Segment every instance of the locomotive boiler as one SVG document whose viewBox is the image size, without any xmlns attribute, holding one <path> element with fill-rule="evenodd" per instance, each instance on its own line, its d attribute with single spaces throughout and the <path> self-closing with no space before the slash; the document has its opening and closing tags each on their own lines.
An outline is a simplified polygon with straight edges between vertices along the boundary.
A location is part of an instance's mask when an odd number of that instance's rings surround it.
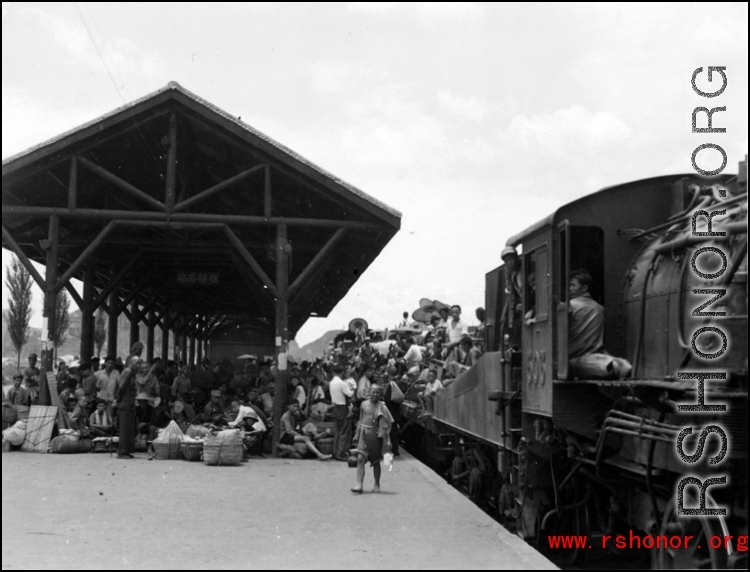
<svg viewBox="0 0 750 572">
<path fill-rule="evenodd" d="M 451 479 L 527 539 L 545 544 L 548 537 L 561 534 L 585 536 L 592 542 L 618 551 L 617 535 L 651 542 L 654 568 L 747 566 L 747 163 L 741 163 L 739 175 L 706 179 L 693 175 L 665 176 L 613 186 L 565 205 L 506 242 L 519 251 L 520 264 L 512 270 L 501 266 L 486 274 L 486 351 L 480 360 L 437 396 L 434 418 L 417 419 L 413 404 L 402 407 L 411 424 L 404 437 L 445 466 Z M 629 360 L 633 371 L 624 379 L 580 379 L 569 366 L 568 339 L 571 270 L 585 267 L 593 279 L 592 295 L 604 308 L 604 340 L 607 353 Z M 721 475 L 727 482 L 706 489 L 706 508 L 726 507 L 725 516 L 678 516 L 678 483 L 689 476 L 701 483 Z M 716 425 L 725 433 L 727 449 L 719 464 L 711 464 L 722 444 L 719 434 L 704 436 L 705 452 L 697 462 L 687 463 L 678 454 L 677 441 L 688 454 L 694 454 L 703 428 Z M 707 404 L 727 404 L 725 412 L 680 411 L 680 404 L 697 404 L 701 398 Z M 704 381 L 705 393 L 699 396 L 699 381 L 683 374 L 703 371 L 722 372 L 723 378 Z M 699 487 L 687 485 L 682 492 L 685 507 L 699 506 Z M 571 546 L 557 551 L 571 563 L 586 556 L 586 547 Z M 512 272 L 520 272 L 520 294 L 512 285 Z M 692 537 L 687 546 L 675 547 L 673 538 Z M 709 292 L 726 291 L 720 298 Z"/>
</svg>

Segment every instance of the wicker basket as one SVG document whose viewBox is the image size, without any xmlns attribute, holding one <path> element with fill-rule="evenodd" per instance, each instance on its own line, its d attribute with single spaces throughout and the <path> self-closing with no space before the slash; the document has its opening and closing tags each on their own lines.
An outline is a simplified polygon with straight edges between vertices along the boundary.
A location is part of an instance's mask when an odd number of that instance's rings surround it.
<svg viewBox="0 0 750 572">
<path fill-rule="evenodd" d="M 153 446 L 155 459 L 160 460 L 175 460 L 180 459 L 182 455 L 180 449 L 181 443 L 177 441 L 166 443 L 161 443 L 153 442 L 152 445 Z"/>
<path fill-rule="evenodd" d="M 203 459 L 205 464 L 209 466 L 219 466 L 224 465 L 235 466 L 240 465 L 244 456 L 244 446 L 239 431 L 232 430 L 222 432 L 217 435 L 209 435 L 204 443 L 203 452 Z"/>
<path fill-rule="evenodd" d="M 193 462 L 202 461 L 203 449 L 204 445 L 201 441 L 197 443 L 181 443 L 181 450 L 184 460 Z"/>
<path fill-rule="evenodd" d="M 321 454 L 326 455 L 333 455 L 333 446 L 334 438 L 326 438 L 320 440 L 315 443 L 316 447 L 320 452 Z"/>
</svg>

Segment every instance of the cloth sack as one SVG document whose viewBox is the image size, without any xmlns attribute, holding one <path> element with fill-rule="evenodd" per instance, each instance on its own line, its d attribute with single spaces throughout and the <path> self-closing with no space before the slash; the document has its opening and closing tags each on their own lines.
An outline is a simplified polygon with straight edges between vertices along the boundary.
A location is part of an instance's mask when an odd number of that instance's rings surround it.
<svg viewBox="0 0 750 572">
<path fill-rule="evenodd" d="M 395 381 L 391 381 L 391 402 L 395 403 L 400 405 L 404 401 L 405 397 L 402 391 L 399 387 Z"/>
<path fill-rule="evenodd" d="M 10 428 L 2 432 L 2 438 L 14 446 L 21 446 L 25 439 L 27 423 L 22 420 L 17 422 Z"/>
<path fill-rule="evenodd" d="M 174 421 L 171 421 L 165 429 L 160 429 L 157 437 L 154 441 L 154 443 L 168 444 L 177 442 L 178 443 L 182 442 L 185 435 L 179 427 Z"/>
</svg>

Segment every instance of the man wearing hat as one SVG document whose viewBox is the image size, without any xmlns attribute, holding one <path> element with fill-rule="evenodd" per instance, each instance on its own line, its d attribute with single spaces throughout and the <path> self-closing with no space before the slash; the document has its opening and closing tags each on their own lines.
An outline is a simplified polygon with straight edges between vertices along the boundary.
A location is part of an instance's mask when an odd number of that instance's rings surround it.
<svg viewBox="0 0 750 572">
<path fill-rule="evenodd" d="M 12 405 L 16 405 L 29 406 L 29 394 L 26 389 L 21 386 L 24 378 L 22 374 L 18 373 L 13 376 L 13 386 L 7 396 L 8 403 Z"/>
</svg>

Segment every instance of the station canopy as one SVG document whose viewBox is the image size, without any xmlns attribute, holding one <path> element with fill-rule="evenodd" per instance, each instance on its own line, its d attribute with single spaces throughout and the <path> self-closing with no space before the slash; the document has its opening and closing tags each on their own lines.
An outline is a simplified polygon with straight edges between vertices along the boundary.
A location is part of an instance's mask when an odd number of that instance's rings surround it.
<svg viewBox="0 0 750 572">
<path fill-rule="evenodd" d="M 162 323 L 200 324 L 203 335 L 234 322 L 273 331 L 280 287 L 288 309 L 288 330 L 291 340 L 310 315 L 325 317 L 346 294 L 399 229 L 402 215 L 173 82 L 160 90 L 89 123 L 2 162 L 3 246 L 50 268 L 50 252 L 54 250 L 54 277 L 34 275 L 51 292 L 65 288 L 89 311 L 112 300 L 121 308 L 156 309 Z M 68 284 L 71 277 L 92 282 L 91 300 L 82 300 Z"/>
</svg>

